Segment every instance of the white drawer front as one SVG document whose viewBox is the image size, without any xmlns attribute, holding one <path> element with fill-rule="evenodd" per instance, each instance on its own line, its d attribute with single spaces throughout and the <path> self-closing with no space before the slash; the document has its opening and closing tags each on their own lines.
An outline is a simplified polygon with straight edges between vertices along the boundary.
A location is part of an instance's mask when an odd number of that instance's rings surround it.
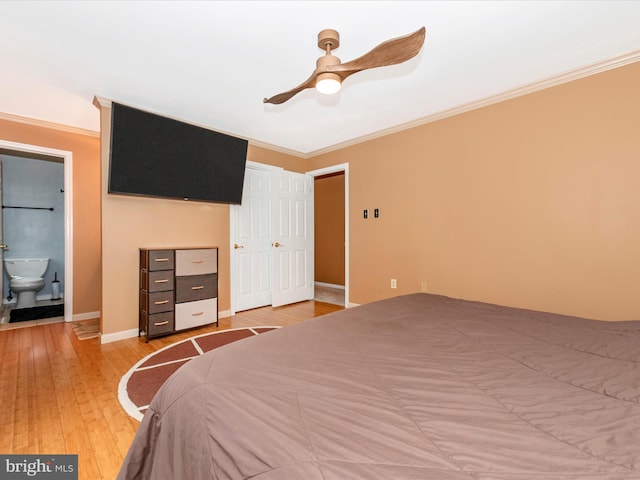
<svg viewBox="0 0 640 480">
<path fill-rule="evenodd" d="M 176 276 L 196 275 L 217 273 L 217 249 L 188 249 L 184 250 L 176 250 L 176 264 L 175 268 Z"/>
<path fill-rule="evenodd" d="M 180 330 L 217 322 L 217 298 L 197 301 L 178 304 L 175 305 L 175 329 Z"/>
</svg>

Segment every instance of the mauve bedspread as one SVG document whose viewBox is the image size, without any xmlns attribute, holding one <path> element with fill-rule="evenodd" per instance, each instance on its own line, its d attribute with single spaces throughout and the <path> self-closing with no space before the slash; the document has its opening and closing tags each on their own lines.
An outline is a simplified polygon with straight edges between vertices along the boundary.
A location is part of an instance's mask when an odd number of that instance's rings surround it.
<svg viewBox="0 0 640 480">
<path fill-rule="evenodd" d="M 388 480 L 465 480 L 606 480 L 640 479 L 640 322 L 599 322 L 423 294 L 398 297 L 330 314 L 224 346 L 189 362 L 164 384 L 145 416 L 119 474 L 120 479 Z"/>
</svg>

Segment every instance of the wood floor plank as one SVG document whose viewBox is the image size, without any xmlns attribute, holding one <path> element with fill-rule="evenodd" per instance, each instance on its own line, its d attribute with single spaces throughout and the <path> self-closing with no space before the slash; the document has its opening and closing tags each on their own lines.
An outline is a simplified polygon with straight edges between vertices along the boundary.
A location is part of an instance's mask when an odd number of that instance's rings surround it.
<svg viewBox="0 0 640 480">
<path fill-rule="evenodd" d="M 208 326 L 145 342 L 143 338 L 133 338 L 102 345 L 99 338 L 79 340 L 68 323 L 54 323 L 0 331 L 0 452 L 31 454 L 78 454 L 80 480 L 112 480 L 116 476 L 139 424 L 126 413 L 118 401 L 118 384 L 122 376 L 137 362 L 148 354 L 178 341 L 197 335 L 226 329 L 268 325 L 287 326 L 344 308 L 314 300 L 276 308 L 267 307 L 251 310 L 220 320 L 219 327 Z"/>
<path fill-rule="evenodd" d="M 17 347 L 10 339 L 10 335 L 0 335 L 0 365 L 3 374 L 0 377 L 0 405 L 6 406 L 15 404 L 15 400 L 17 396 L 18 380 L 18 370 Z M 0 408 L 0 452 L 7 452 L 12 450 L 15 424 L 15 410 L 11 408 Z"/>
<path fill-rule="evenodd" d="M 82 471 L 85 478 L 100 478 L 101 474 L 91 445 L 89 436 L 77 402 L 76 387 L 72 380 L 71 371 L 79 361 L 69 337 L 59 329 L 64 327 L 60 323 L 56 330 L 56 335 L 52 335 L 52 343 L 48 354 L 55 357 L 52 368 L 52 372 L 55 379 L 55 392 L 58 403 L 58 409 L 64 437 L 64 453 L 78 454 L 78 469 Z"/>
<path fill-rule="evenodd" d="M 37 389 L 35 383 L 35 373 L 32 350 L 31 334 L 30 330 L 19 330 L 15 335 L 18 347 L 17 355 L 18 361 L 18 386 L 16 394 L 15 419 L 12 453 L 40 453 L 39 446 L 36 399 Z M 42 390 L 41 395 L 46 391 Z"/>
<path fill-rule="evenodd" d="M 51 370 L 57 361 L 56 355 L 49 355 L 47 344 L 52 334 L 50 329 L 35 329 L 31 329 L 35 380 L 35 384 L 40 391 L 48 392 L 44 395 L 35 395 L 37 414 L 37 424 L 39 429 L 38 440 L 40 453 L 50 453 L 57 454 L 64 445 L 64 437 L 60 421 L 58 404 L 55 394 L 55 380 Z"/>
</svg>

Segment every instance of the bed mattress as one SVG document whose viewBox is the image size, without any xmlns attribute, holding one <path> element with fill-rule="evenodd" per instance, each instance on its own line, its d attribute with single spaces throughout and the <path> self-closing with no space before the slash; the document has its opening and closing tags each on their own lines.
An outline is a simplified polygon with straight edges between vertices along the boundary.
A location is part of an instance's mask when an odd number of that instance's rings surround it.
<svg viewBox="0 0 640 480">
<path fill-rule="evenodd" d="M 416 293 L 340 311 L 227 345 L 186 363 L 162 386 L 144 417 L 121 470 L 119 479 L 392 480 L 527 480 L 640 480 L 640 321 L 604 322 Z"/>
</svg>

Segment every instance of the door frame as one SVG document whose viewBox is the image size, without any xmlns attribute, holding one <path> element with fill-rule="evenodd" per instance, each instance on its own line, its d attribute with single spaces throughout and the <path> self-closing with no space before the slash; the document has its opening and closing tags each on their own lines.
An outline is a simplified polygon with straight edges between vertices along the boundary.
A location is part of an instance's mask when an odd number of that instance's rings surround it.
<svg viewBox="0 0 640 480">
<path fill-rule="evenodd" d="M 24 153 L 49 156 L 59 157 L 63 158 L 64 174 L 64 208 L 65 266 L 64 280 L 65 284 L 64 295 L 64 318 L 65 322 L 70 322 L 73 318 L 73 194 L 73 185 L 72 152 L 41 146 L 12 142 L 0 139 L 0 149 L 11 150 Z"/>
<path fill-rule="evenodd" d="M 345 221 L 345 237 L 344 241 L 345 249 L 345 307 L 348 308 L 352 306 L 349 301 L 350 296 L 349 295 L 349 253 L 350 249 L 349 242 L 349 163 L 344 163 L 332 166 L 305 172 L 308 175 L 315 177 L 321 176 L 333 173 L 344 173 L 344 185 L 345 193 L 344 197 Z"/>
</svg>

